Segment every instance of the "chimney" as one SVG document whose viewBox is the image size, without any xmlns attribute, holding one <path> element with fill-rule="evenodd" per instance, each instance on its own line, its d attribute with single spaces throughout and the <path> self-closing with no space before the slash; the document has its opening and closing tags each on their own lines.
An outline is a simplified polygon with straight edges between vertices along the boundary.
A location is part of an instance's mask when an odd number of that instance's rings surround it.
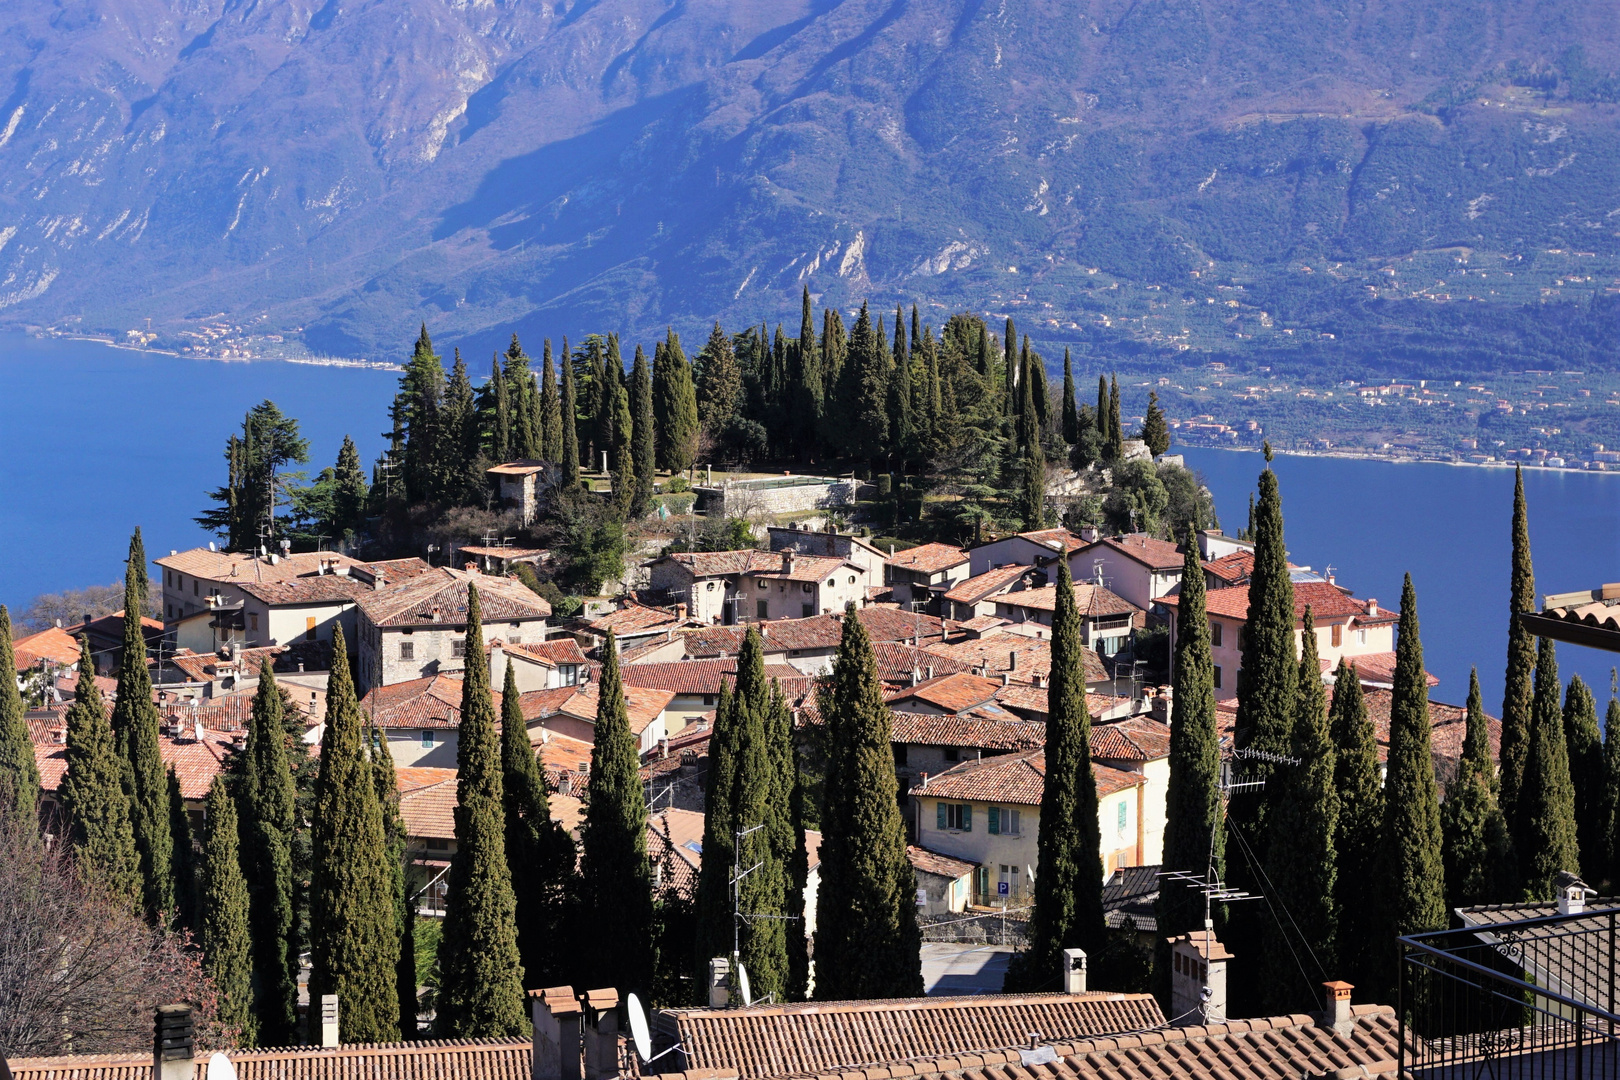
<svg viewBox="0 0 1620 1080">
<path fill-rule="evenodd" d="M 794 552 L 790 549 L 782 551 L 782 573 L 791 575 L 794 568 Z"/>
<path fill-rule="evenodd" d="M 1087 543 L 1093 543 L 1099 538 L 1099 530 L 1097 526 L 1093 525 L 1083 525 L 1080 530 L 1079 535 L 1082 540 Z"/>
<path fill-rule="evenodd" d="M 922 789 L 926 790 L 929 783 L 929 774 L 925 772 L 920 774 L 920 784 Z"/>
<path fill-rule="evenodd" d="M 1569 915 L 1582 913 L 1585 909 L 1585 899 L 1589 889 L 1581 879 L 1566 871 L 1562 871 L 1557 875 L 1555 886 L 1558 891 L 1557 903 L 1559 915 Z"/>
<path fill-rule="evenodd" d="M 1227 965 L 1232 956 L 1215 937 L 1212 929 L 1207 927 L 1201 930 L 1168 939 L 1172 952 L 1172 1013 L 1190 1025 L 1225 1022 L 1227 1016 Z"/>
<path fill-rule="evenodd" d="M 1076 948 L 1064 949 L 1064 992 L 1071 994 L 1082 994 L 1087 992 L 1087 955 L 1083 950 Z"/>
<path fill-rule="evenodd" d="M 580 1018 L 582 1009 L 570 985 L 529 992 L 533 1031 L 532 1080 L 581 1080 L 580 1048 Z"/>
<path fill-rule="evenodd" d="M 1015 672 L 1017 671 L 1018 655 L 1017 650 L 1009 650 L 1009 670 Z"/>
<path fill-rule="evenodd" d="M 436 623 L 441 622 L 443 617 L 441 607 L 436 603 L 432 609 L 432 621 Z"/>
<path fill-rule="evenodd" d="M 1009 672 L 1001 672 L 1001 683 L 1004 688 L 1009 685 L 1011 680 L 1011 676 Z"/>
<path fill-rule="evenodd" d="M 925 670 L 927 679 L 932 680 L 935 676 L 935 667 L 932 665 L 928 665 Z"/>
<path fill-rule="evenodd" d="M 1351 1001 L 1352 984 L 1337 980 L 1324 982 L 1323 1010 L 1317 1017 L 1319 1026 L 1332 1029 L 1338 1036 L 1349 1037 L 1353 1024 Z"/>
<path fill-rule="evenodd" d="M 585 1009 L 583 1033 L 584 1037 L 585 1080 L 618 1080 L 621 1049 L 625 1040 L 619 1020 L 619 993 L 612 987 L 588 991 L 582 998 Z"/>
<path fill-rule="evenodd" d="M 386 582 L 382 573 L 374 571 L 372 584 L 374 591 L 382 591 L 386 586 Z"/>
<path fill-rule="evenodd" d="M 464 563 L 464 571 L 470 574 L 477 572 L 477 562 L 469 560 Z"/>
<path fill-rule="evenodd" d="M 1376 598 L 1367 598 L 1364 606 L 1365 614 L 1369 616 L 1375 616 L 1379 615 L 1379 611 Z"/>
<path fill-rule="evenodd" d="M 155 1012 L 153 1080 L 195 1080 L 194 1045 L 194 1020 L 192 1007 L 185 1004 L 158 1005 Z"/>
<path fill-rule="evenodd" d="M 337 994 L 323 994 L 320 998 L 320 1046 L 325 1047 L 337 1047 L 340 1043 L 339 1006 Z"/>
<path fill-rule="evenodd" d="M 725 1008 L 729 1001 L 729 985 L 730 981 L 729 960 L 724 957 L 714 957 L 708 963 L 708 1005 L 712 1008 Z M 926 775 L 924 781 L 926 786 Z"/>
</svg>

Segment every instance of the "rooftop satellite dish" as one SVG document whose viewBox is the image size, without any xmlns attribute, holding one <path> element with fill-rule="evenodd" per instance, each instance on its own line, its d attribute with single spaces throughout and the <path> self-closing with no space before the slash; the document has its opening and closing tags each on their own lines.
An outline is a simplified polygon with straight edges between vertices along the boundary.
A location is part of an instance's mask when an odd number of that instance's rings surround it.
<svg viewBox="0 0 1620 1080">
<path fill-rule="evenodd" d="M 633 992 L 627 996 L 627 1010 L 632 1038 L 637 1055 L 644 1062 L 650 1061 L 652 1056 L 652 1047 L 648 1023 L 645 1011 L 638 998 Z"/>
<path fill-rule="evenodd" d="M 741 1005 L 746 1007 L 753 1002 L 749 977 L 744 966 L 739 961 L 736 967 L 738 987 L 741 995 Z"/>
<path fill-rule="evenodd" d="M 206 1080 L 237 1080 L 237 1073 L 234 1066 L 225 1054 L 221 1052 L 216 1052 L 210 1057 L 207 1068 Z"/>
</svg>

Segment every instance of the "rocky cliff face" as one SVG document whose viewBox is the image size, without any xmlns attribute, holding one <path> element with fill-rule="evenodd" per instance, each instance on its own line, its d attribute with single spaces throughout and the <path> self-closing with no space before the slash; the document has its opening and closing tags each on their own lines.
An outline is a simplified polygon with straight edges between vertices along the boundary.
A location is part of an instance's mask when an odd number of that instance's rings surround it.
<svg viewBox="0 0 1620 1080">
<path fill-rule="evenodd" d="M 507 336 L 790 318 L 803 283 L 830 301 L 908 302 L 1007 311 L 1087 347 L 1234 347 L 1282 316 L 1319 333 L 1363 304 L 1412 302 L 1425 257 L 1464 248 L 1472 259 L 1547 260 L 1547 249 L 1589 252 L 1587 301 L 1620 265 L 1616 211 L 1618 32 L 1602 6 L 1563 0 L 1080 0 L 577 0 L 573 1 L 84 0 L 73 4 L 15 6 L 0 47 L 0 321 L 122 333 L 147 324 L 167 343 L 213 316 L 329 352 L 380 357 L 401 353 L 424 315 L 437 335 L 489 347 Z M 1509 312 L 1531 301 L 1515 284 L 1479 299 Z M 1230 308 L 1213 281 L 1250 293 Z"/>
</svg>

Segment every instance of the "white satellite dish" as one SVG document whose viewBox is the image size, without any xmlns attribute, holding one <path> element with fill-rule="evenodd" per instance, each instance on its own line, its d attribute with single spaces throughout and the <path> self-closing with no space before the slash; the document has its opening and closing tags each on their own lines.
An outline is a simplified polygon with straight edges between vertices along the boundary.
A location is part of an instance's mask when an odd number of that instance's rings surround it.
<svg viewBox="0 0 1620 1080">
<path fill-rule="evenodd" d="M 216 1052 L 210 1057 L 207 1068 L 206 1080 L 237 1080 L 237 1073 L 232 1063 L 224 1053 Z"/>
<path fill-rule="evenodd" d="M 626 1008 L 633 1042 L 637 1054 L 644 1063 L 652 1059 L 652 1046 L 646 1013 L 638 998 L 633 992 L 627 995 Z"/>
<path fill-rule="evenodd" d="M 737 982 L 740 993 L 742 1006 L 747 1006 L 753 1003 L 749 977 L 743 964 L 739 961 L 736 966 Z"/>
</svg>

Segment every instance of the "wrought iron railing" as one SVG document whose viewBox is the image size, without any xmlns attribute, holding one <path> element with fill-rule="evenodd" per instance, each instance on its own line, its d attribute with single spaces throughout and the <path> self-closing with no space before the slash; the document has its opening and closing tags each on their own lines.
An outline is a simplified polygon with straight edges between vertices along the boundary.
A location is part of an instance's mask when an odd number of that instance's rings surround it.
<svg viewBox="0 0 1620 1080">
<path fill-rule="evenodd" d="M 1502 910 L 1477 915 L 1502 919 L 1460 929 L 1401 937 L 1398 1012 L 1401 1021 L 1400 1076 L 1427 1080 L 1587 1080 L 1620 1077 L 1620 1016 L 1617 1012 L 1616 933 L 1620 907 L 1513 921 Z"/>
</svg>

